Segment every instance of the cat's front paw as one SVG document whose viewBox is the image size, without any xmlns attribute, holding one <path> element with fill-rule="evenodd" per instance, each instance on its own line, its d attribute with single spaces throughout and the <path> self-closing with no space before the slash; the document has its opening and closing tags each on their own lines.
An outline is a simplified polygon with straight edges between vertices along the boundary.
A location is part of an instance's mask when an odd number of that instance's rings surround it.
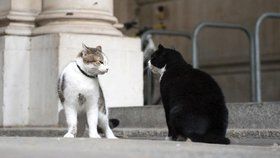
<svg viewBox="0 0 280 158">
<path fill-rule="evenodd" d="M 177 141 L 186 141 L 187 139 L 187 138 L 181 135 L 179 135 L 176 140 Z"/>
<path fill-rule="evenodd" d="M 74 138 L 75 136 L 74 135 L 70 133 L 67 133 L 63 136 L 66 138 Z"/>
<path fill-rule="evenodd" d="M 109 139 L 120 139 L 113 135 L 111 136 L 106 137 Z"/>
</svg>

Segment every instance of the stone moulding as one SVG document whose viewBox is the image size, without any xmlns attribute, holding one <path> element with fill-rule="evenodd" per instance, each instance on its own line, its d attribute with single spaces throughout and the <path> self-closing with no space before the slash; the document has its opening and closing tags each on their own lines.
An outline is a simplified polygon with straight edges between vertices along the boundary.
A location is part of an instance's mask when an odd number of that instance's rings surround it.
<svg viewBox="0 0 280 158">
<path fill-rule="evenodd" d="M 106 22 L 113 24 L 117 23 L 117 18 L 113 16 L 109 13 L 102 11 L 81 10 L 80 10 L 54 10 L 50 11 L 45 11 L 36 18 L 36 21 L 39 23 L 46 20 L 63 19 L 69 19 L 92 20 L 96 20 Z"/>
<path fill-rule="evenodd" d="M 34 22 L 36 17 L 39 14 L 36 12 L 30 12 L 12 11 L 8 11 L 10 12 L 2 13 L 0 16 L 0 35 L 19 35 L 28 36 L 32 34 L 32 31 L 35 26 Z"/>
<path fill-rule="evenodd" d="M 122 33 L 118 30 L 114 26 L 118 21 L 116 17 L 107 12 L 103 11 L 78 10 L 67 10 L 56 10 L 44 11 L 36 18 L 36 22 L 40 27 L 35 28 L 32 35 L 36 35 L 50 33 L 71 33 L 92 34 L 108 35 L 115 36 L 122 36 Z"/>
</svg>

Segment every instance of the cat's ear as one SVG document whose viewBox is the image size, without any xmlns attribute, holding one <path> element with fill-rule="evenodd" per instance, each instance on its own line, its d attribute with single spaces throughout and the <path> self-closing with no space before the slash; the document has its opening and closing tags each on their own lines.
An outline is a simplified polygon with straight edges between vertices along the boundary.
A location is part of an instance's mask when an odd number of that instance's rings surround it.
<svg viewBox="0 0 280 158">
<path fill-rule="evenodd" d="M 83 51 L 82 52 L 83 56 L 86 55 L 89 50 L 89 48 L 83 43 L 82 42 Z"/>
<path fill-rule="evenodd" d="M 102 47 L 101 46 L 97 46 L 96 49 L 102 52 Z"/>
<path fill-rule="evenodd" d="M 84 50 L 88 50 L 89 48 L 83 43 L 82 42 L 82 46 Z"/>
<path fill-rule="evenodd" d="M 164 49 L 164 46 L 160 44 L 159 43 L 158 48 L 159 50 Z"/>
</svg>

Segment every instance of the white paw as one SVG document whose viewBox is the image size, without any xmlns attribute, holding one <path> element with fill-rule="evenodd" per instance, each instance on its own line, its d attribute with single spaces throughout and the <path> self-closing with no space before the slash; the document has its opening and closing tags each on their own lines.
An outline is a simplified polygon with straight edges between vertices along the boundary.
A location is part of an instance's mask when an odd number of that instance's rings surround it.
<svg viewBox="0 0 280 158">
<path fill-rule="evenodd" d="M 170 137 L 166 136 L 168 137 L 165 137 L 165 140 L 171 141 L 172 139 L 171 135 Z"/>
<path fill-rule="evenodd" d="M 89 137 L 92 138 L 100 139 L 102 137 L 98 134 L 89 134 Z"/>
<path fill-rule="evenodd" d="M 192 143 L 191 139 L 187 139 L 187 141 L 185 142 Z"/>
<path fill-rule="evenodd" d="M 74 135 L 70 133 L 67 133 L 63 136 L 66 138 L 74 138 L 75 136 Z"/>
<path fill-rule="evenodd" d="M 107 136 L 108 139 L 118 139 L 116 136 L 112 135 L 111 136 Z"/>
</svg>

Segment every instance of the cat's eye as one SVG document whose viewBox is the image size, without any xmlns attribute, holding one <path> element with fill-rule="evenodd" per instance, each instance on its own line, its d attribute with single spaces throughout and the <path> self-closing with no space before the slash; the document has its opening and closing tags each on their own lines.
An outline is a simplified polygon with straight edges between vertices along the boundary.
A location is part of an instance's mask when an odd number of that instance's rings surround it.
<svg viewBox="0 0 280 158">
<path fill-rule="evenodd" d="M 99 61 L 100 64 L 103 64 L 103 61 Z"/>
</svg>

